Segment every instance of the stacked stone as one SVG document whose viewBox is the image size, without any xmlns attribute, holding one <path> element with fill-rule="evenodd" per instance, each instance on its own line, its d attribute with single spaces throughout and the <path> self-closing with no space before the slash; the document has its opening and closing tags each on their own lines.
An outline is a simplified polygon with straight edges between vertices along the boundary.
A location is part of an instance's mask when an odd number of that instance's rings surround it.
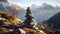
<svg viewBox="0 0 60 34">
<path fill-rule="evenodd" d="M 30 7 L 28 7 L 26 11 L 26 17 L 25 15 L 26 19 L 24 22 L 24 27 L 32 28 L 32 27 L 31 23 L 34 22 L 32 14 L 30 11 Z"/>
</svg>

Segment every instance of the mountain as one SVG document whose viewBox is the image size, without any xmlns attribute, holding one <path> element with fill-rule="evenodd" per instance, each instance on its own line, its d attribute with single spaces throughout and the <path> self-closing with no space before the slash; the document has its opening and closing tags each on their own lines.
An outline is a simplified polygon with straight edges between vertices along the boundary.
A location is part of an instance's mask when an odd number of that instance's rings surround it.
<svg viewBox="0 0 60 34">
<path fill-rule="evenodd" d="M 53 28 L 56 29 L 60 29 L 59 25 L 60 27 L 60 12 L 56 14 L 49 19 L 48 18 L 47 22 L 49 25 L 53 24 Z"/>
<path fill-rule="evenodd" d="M 17 5 L 12 4 L 14 5 L 10 4 L 12 5 L 10 6 L 7 0 L 0 0 L 0 11 L 9 13 L 10 14 L 14 14 L 14 12 L 12 8 L 16 8 L 16 11 L 18 7 L 19 10 L 17 11 L 16 12 L 17 17 L 21 18 L 23 21 L 25 18 L 25 9 Z"/>
<path fill-rule="evenodd" d="M 39 6 L 35 5 L 32 5 L 31 7 L 31 11 L 33 15 L 35 20 L 37 20 L 37 22 L 41 22 L 47 20 L 52 16 L 57 13 L 60 12 L 60 7 L 55 7 L 52 5 L 45 3 L 41 3 L 43 4 Z"/>
<path fill-rule="evenodd" d="M 42 6 L 38 6 L 34 4 L 29 8 L 31 8 L 31 12 L 32 12 L 34 18 L 37 22 L 41 22 L 47 20 L 52 16 L 57 13 L 60 12 L 60 7 L 55 7 L 49 4 L 45 3 L 43 3 Z M 13 12 L 14 12 L 12 9 L 12 7 L 14 8 L 14 6 L 12 6 L 10 6 L 8 2 L 9 1 L 5 2 L 0 1 L 0 11 L 7 12 L 7 13 L 14 14 Z M 26 10 L 25 9 L 21 7 L 16 4 L 15 8 L 17 8 L 19 9 L 16 14 L 17 16 L 18 17 L 22 20 L 24 21 L 25 17 Z M 12 4 L 11 3 L 11 5 L 12 5 Z M 13 3 L 13 5 L 14 5 L 14 4 Z"/>
<path fill-rule="evenodd" d="M 7 11 L 7 8 L 5 8 L 9 5 L 8 2 L 4 2 L 0 1 L 0 11 Z"/>
<path fill-rule="evenodd" d="M 0 2 L 7 2 L 7 0 L 0 0 Z"/>
</svg>

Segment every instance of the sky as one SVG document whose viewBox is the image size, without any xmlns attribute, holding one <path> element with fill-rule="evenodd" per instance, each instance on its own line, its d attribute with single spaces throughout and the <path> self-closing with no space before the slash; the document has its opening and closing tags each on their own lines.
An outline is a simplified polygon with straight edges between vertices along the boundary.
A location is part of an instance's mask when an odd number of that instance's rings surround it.
<svg viewBox="0 0 60 34">
<path fill-rule="evenodd" d="M 43 3 L 47 3 L 52 5 L 55 6 L 55 5 L 60 6 L 60 0 L 10 0 L 10 2 L 18 5 L 23 7 L 27 7 L 33 5 L 34 4 L 38 6 L 42 4 Z"/>
</svg>

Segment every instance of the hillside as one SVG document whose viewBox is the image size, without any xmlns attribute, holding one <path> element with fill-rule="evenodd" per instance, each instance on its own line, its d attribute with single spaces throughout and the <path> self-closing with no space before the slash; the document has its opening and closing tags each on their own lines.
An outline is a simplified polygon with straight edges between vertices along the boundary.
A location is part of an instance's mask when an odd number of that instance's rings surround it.
<svg viewBox="0 0 60 34">
<path fill-rule="evenodd" d="M 48 24 L 51 24 L 49 25 L 53 24 L 55 26 L 52 28 L 60 29 L 59 25 L 60 27 L 60 12 L 56 14 L 49 19 L 47 20 Z"/>
</svg>

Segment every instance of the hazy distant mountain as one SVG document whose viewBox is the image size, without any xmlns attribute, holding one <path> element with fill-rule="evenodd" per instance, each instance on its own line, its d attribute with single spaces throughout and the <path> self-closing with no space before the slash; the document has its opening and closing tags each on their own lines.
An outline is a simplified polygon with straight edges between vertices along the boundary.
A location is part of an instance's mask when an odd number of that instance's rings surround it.
<svg viewBox="0 0 60 34">
<path fill-rule="evenodd" d="M 34 17 L 34 18 L 37 22 L 41 22 L 47 20 L 48 19 L 55 14 L 59 12 L 60 12 L 60 7 L 53 7 L 52 5 L 45 3 L 43 3 L 42 6 L 36 6 L 34 3 L 31 7 L 31 11 Z M 11 14 L 13 13 L 12 9 L 10 8 L 13 8 L 9 5 L 8 1 L 4 2 L 0 2 L 0 11 L 7 12 Z M 25 13 L 26 13 L 24 8 L 23 8 L 19 6 L 15 6 L 19 8 L 19 10 L 17 14 L 17 17 L 22 18 L 20 19 L 25 20 Z"/>
<path fill-rule="evenodd" d="M 5 9 L 6 6 L 3 6 L 6 4 L 2 2 L 0 2 L 0 11 L 6 11 L 6 7 Z"/>
<path fill-rule="evenodd" d="M 40 6 L 32 5 L 31 7 L 31 11 L 33 14 L 33 15 L 38 22 L 40 22 L 48 19 L 52 16 L 60 11 L 60 7 L 55 7 L 49 4 L 45 3 L 44 3 Z"/>
<path fill-rule="evenodd" d="M 7 12 L 11 14 L 13 14 L 12 6 L 10 6 L 7 0 L 2 1 L 4 0 L 0 0 L 0 11 Z M 20 9 L 19 10 L 17 13 L 18 13 L 17 16 L 18 17 L 22 19 L 23 21 L 25 18 L 25 9 L 19 6 L 15 6 Z"/>
<path fill-rule="evenodd" d="M 0 0 L 0 2 L 7 2 L 7 0 Z"/>
<path fill-rule="evenodd" d="M 60 24 L 60 12 L 56 14 L 49 19 L 47 21 L 48 24 L 53 24 L 55 26 L 52 26 L 56 29 L 59 29 L 60 27 L 59 28 Z"/>
</svg>

